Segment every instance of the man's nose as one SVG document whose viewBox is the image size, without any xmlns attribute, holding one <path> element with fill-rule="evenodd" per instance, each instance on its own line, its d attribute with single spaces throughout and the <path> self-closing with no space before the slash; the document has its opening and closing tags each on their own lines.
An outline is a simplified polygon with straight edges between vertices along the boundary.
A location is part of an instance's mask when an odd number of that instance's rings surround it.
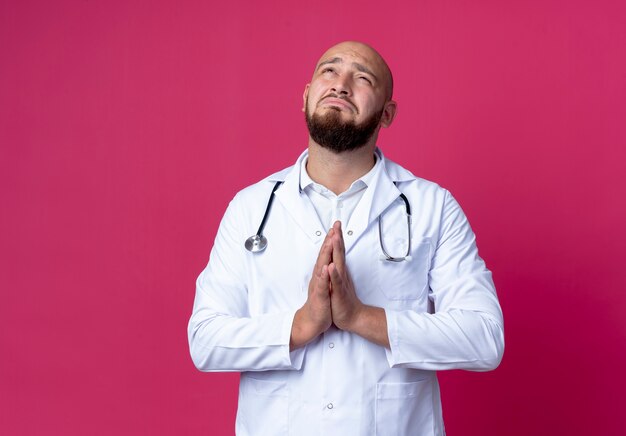
<svg viewBox="0 0 626 436">
<path fill-rule="evenodd" d="M 335 81 L 331 89 L 334 92 L 340 95 L 344 95 L 348 96 L 351 95 L 351 88 L 350 83 L 348 78 L 339 75 Z"/>
</svg>

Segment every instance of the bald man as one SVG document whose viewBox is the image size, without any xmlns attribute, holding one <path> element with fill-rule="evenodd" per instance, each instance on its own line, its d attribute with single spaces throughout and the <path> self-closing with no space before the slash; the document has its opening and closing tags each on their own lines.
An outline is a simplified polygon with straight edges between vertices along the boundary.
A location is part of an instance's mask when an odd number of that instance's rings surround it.
<svg viewBox="0 0 626 436">
<path fill-rule="evenodd" d="M 237 193 L 222 219 L 208 265 L 198 278 L 195 301 L 188 331 L 192 359 L 200 371 L 241 371 L 236 428 L 237 435 L 445 435 L 436 371 L 449 369 L 492 370 L 500 363 L 504 347 L 502 314 L 491 277 L 477 251 L 474 234 L 457 202 L 445 189 L 416 176 L 385 157 L 376 145 L 380 129 L 392 125 L 396 112 L 391 71 L 381 56 L 370 46 L 357 42 L 343 42 L 323 53 L 303 94 L 303 108 L 309 133 L 308 148 L 293 165 Z"/>
</svg>

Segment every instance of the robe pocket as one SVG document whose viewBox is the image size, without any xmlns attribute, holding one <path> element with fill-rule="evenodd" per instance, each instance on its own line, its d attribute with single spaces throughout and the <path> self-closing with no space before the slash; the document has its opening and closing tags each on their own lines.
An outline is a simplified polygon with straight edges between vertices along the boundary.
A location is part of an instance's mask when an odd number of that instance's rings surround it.
<svg viewBox="0 0 626 436">
<path fill-rule="evenodd" d="M 429 436 L 434 435 L 432 381 L 431 378 L 419 381 L 407 383 L 378 383 L 376 387 L 376 403 L 375 416 L 376 436 L 386 436 L 409 435 Z"/>
<path fill-rule="evenodd" d="M 286 382 L 255 379 L 250 377 L 246 377 L 241 380 L 239 396 L 239 403 L 237 415 L 237 435 L 264 435 L 271 436 L 288 434 L 288 390 Z"/>
<path fill-rule="evenodd" d="M 379 286 L 384 295 L 390 300 L 414 300 L 420 298 L 428 288 L 428 276 L 430 268 L 430 241 L 426 239 L 422 239 L 413 242 L 411 257 L 405 261 L 395 262 L 381 259 L 377 260 L 376 265 L 378 276 Z"/>
</svg>

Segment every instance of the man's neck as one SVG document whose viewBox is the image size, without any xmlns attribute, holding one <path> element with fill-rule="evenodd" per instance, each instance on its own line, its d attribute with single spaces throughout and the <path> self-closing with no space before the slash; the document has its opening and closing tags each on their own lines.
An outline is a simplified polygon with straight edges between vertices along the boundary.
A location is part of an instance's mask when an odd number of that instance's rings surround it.
<svg viewBox="0 0 626 436">
<path fill-rule="evenodd" d="M 306 168 L 309 176 L 312 180 L 324 186 L 333 192 L 338 195 L 348 190 L 352 183 L 370 171 L 375 164 L 376 160 L 374 156 L 374 145 L 366 145 L 356 150 L 337 153 L 320 146 L 310 139 L 309 144 L 309 154 Z"/>
</svg>

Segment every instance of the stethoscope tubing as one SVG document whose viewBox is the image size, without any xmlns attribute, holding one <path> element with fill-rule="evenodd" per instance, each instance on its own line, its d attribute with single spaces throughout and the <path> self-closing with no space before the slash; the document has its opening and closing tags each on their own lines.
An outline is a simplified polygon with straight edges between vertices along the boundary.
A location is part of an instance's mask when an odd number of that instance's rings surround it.
<svg viewBox="0 0 626 436">
<path fill-rule="evenodd" d="M 406 210 L 407 220 L 408 242 L 407 252 L 404 256 L 400 257 L 394 257 L 388 254 L 384 246 L 382 232 L 382 213 L 378 218 L 378 223 L 379 241 L 381 249 L 384 255 L 383 260 L 394 262 L 401 262 L 409 259 L 411 252 L 411 211 L 410 204 L 406 196 L 402 193 L 398 196 L 404 201 Z"/>
<path fill-rule="evenodd" d="M 274 198 L 275 191 L 279 188 L 283 181 L 277 181 L 272 190 L 268 201 L 268 205 L 267 206 L 258 230 L 256 234 L 257 238 L 262 236 L 262 232 L 265 226 Z"/>
</svg>

